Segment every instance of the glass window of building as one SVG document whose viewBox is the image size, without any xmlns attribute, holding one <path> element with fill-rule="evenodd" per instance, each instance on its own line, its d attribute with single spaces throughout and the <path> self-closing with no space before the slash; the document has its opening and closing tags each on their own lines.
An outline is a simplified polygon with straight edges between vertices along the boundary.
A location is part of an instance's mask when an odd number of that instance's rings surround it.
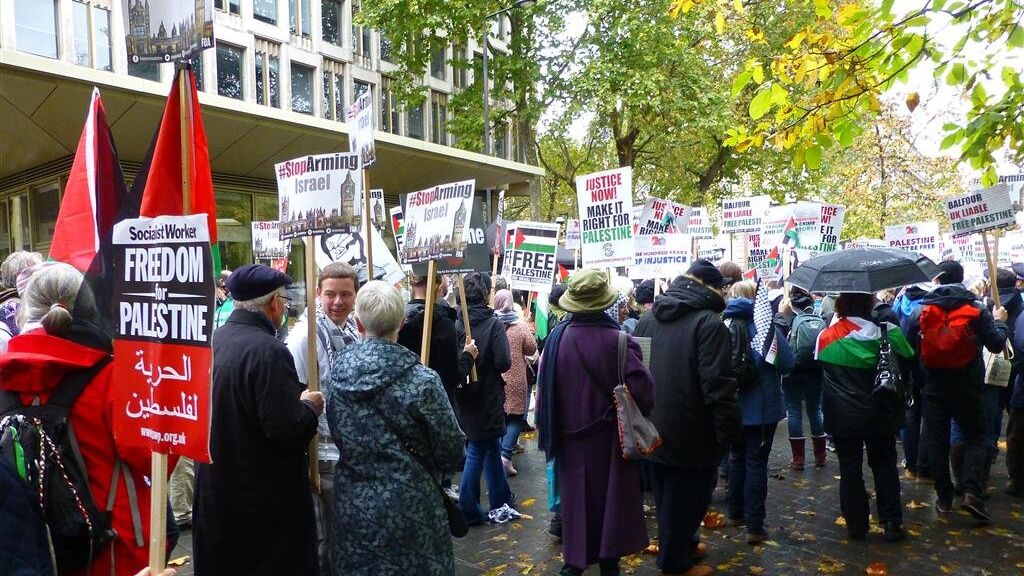
<svg viewBox="0 0 1024 576">
<path fill-rule="evenodd" d="M 393 63 L 392 54 L 392 41 L 382 33 L 379 34 L 380 50 L 380 59 L 386 62 Z"/>
<path fill-rule="evenodd" d="M 508 149 L 507 140 L 508 132 L 507 127 L 503 122 L 494 126 L 494 130 L 493 135 L 495 156 L 508 159 Z"/>
<path fill-rule="evenodd" d="M 154 61 L 145 61 L 134 63 L 128 60 L 128 71 L 129 75 L 158 82 L 160 81 L 160 74 L 159 63 Z M 218 54 L 220 50 L 220 46 L 218 44 Z"/>
<path fill-rule="evenodd" d="M 12 252 L 12 238 L 10 222 L 11 218 L 9 213 L 10 207 L 8 200 L 0 200 L 0 263 Z"/>
<path fill-rule="evenodd" d="M 359 97 L 368 92 L 372 93 L 372 85 L 369 83 L 357 80 L 353 80 L 353 94 L 352 99 L 354 103 Z"/>
<path fill-rule="evenodd" d="M 279 45 L 257 38 L 255 42 L 255 66 L 254 70 L 256 83 L 256 100 L 257 104 L 280 107 L 279 71 Z"/>
<path fill-rule="evenodd" d="M 310 0 L 289 0 L 289 16 L 290 30 L 293 35 L 309 38 L 311 34 L 312 21 Z"/>
<path fill-rule="evenodd" d="M 431 76 L 440 80 L 447 80 L 446 70 L 447 66 L 446 57 L 446 47 L 443 45 L 436 45 L 432 48 L 430 66 Z"/>
<path fill-rule="evenodd" d="M 218 243 L 220 249 L 223 267 L 232 270 L 242 265 L 252 263 L 251 244 L 251 226 L 253 203 L 251 194 L 245 193 L 217 190 L 215 196 L 215 200 L 217 211 L 217 221 Z"/>
<path fill-rule="evenodd" d="M 279 202 L 276 193 L 271 194 L 267 193 L 258 193 L 254 195 L 254 215 L 256 220 L 261 221 L 270 221 L 279 219 Z"/>
<path fill-rule="evenodd" d="M 424 131 L 423 104 L 421 103 L 415 106 L 411 106 L 408 111 L 408 136 L 412 138 L 423 140 L 424 138 Z"/>
<path fill-rule="evenodd" d="M 229 12 L 236 15 L 240 14 L 240 0 L 214 0 L 214 7 L 220 10 Z"/>
<path fill-rule="evenodd" d="M 14 9 L 16 50 L 51 58 L 57 58 L 57 37 L 56 0 L 14 0 Z"/>
<path fill-rule="evenodd" d="M 371 58 L 371 31 L 369 27 L 363 26 L 357 24 L 359 14 L 361 9 L 358 1 L 352 2 L 352 43 L 353 55 L 360 58 L 367 59 Z"/>
<path fill-rule="evenodd" d="M 291 109 L 296 112 L 313 115 L 313 85 L 314 69 L 294 62 L 291 62 Z"/>
<path fill-rule="evenodd" d="M 109 10 L 100 4 L 101 0 L 94 0 L 90 3 L 75 1 L 71 3 L 72 11 L 74 46 L 74 60 L 76 64 L 108 71 L 112 70 L 111 65 L 110 19 Z"/>
<path fill-rule="evenodd" d="M 322 0 L 321 6 L 322 18 L 322 36 L 324 41 L 341 47 L 343 41 L 342 34 L 342 19 L 343 15 L 342 6 L 342 0 Z"/>
<path fill-rule="evenodd" d="M 380 129 L 387 132 L 397 134 L 399 133 L 399 121 L 400 115 L 389 86 L 390 80 L 383 76 L 381 84 L 381 122 Z"/>
<path fill-rule="evenodd" d="M 217 53 L 217 72 L 218 94 L 224 96 L 241 100 L 244 99 L 244 90 L 242 73 L 243 49 L 217 41 L 216 49 Z"/>
<path fill-rule="evenodd" d="M 203 52 L 197 52 L 188 60 L 193 70 L 196 81 L 197 90 L 204 90 L 202 58 Z"/>
<path fill-rule="evenodd" d="M 253 0 L 253 15 L 255 19 L 270 24 L 277 24 L 277 0 Z"/>
<path fill-rule="evenodd" d="M 60 207 L 60 185 L 58 180 L 31 188 L 31 198 L 32 206 L 35 217 L 34 244 L 49 244 L 53 236 Z"/>
<path fill-rule="evenodd" d="M 321 114 L 325 118 L 342 122 L 346 121 L 346 115 L 344 103 L 344 63 L 325 59 L 322 65 L 323 70 L 322 75 L 323 90 L 321 106 Z"/>
<path fill-rule="evenodd" d="M 469 60 L 467 56 L 467 48 L 464 46 L 453 46 L 453 56 L 452 60 L 453 72 L 452 82 L 456 88 L 465 88 L 468 84 L 468 74 Z"/>
<path fill-rule="evenodd" d="M 431 92 L 431 141 L 438 144 L 447 145 L 447 134 L 448 112 L 447 95 L 439 92 Z"/>
</svg>

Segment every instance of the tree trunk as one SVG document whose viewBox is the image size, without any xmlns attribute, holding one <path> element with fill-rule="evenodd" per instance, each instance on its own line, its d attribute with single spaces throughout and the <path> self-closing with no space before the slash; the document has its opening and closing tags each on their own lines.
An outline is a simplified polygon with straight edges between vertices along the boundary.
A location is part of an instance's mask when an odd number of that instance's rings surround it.
<svg viewBox="0 0 1024 576">
<path fill-rule="evenodd" d="M 717 151 L 715 157 L 699 177 L 697 187 L 702 196 L 712 185 L 718 182 L 726 163 L 731 156 L 732 148 L 724 145 L 716 139 Z"/>
</svg>

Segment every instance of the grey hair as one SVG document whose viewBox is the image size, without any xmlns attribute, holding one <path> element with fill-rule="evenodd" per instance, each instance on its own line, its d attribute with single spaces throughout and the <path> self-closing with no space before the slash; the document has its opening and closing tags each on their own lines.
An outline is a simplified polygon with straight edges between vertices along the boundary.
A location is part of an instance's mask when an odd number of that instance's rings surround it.
<svg viewBox="0 0 1024 576">
<path fill-rule="evenodd" d="M 15 288 L 17 279 L 20 273 L 24 270 L 32 266 L 43 262 L 43 257 L 39 252 L 15 251 L 6 257 L 0 267 L 0 288 Z"/>
<path fill-rule="evenodd" d="M 19 328 L 30 322 L 40 322 L 47 331 L 60 336 L 70 329 L 76 305 L 87 315 L 96 308 L 90 291 L 85 286 L 85 292 L 80 295 L 84 280 L 83 274 L 68 264 L 57 264 L 45 268 L 33 274 L 25 288 L 18 311 L 18 322 Z"/>
<path fill-rule="evenodd" d="M 285 287 L 282 286 L 265 295 L 252 299 L 241 301 L 235 301 L 234 308 L 246 310 L 253 312 L 263 312 L 269 305 L 272 300 L 276 297 L 285 294 Z"/>
<path fill-rule="evenodd" d="M 370 337 L 393 340 L 402 324 L 405 313 L 405 307 L 401 294 L 393 286 L 381 281 L 371 281 L 362 287 L 357 295 L 355 303 L 355 312 L 366 335 Z"/>
</svg>

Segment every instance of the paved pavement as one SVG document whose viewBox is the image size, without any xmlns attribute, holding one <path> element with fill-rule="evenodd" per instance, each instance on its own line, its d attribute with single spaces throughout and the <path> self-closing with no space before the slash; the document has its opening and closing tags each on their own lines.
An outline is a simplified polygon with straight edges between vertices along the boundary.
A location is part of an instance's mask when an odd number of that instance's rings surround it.
<svg viewBox="0 0 1024 576">
<path fill-rule="evenodd" d="M 1024 501 L 995 491 L 987 504 L 995 520 L 990 526 L 977 526 L 965 512 L 937 518 L 933 486 L 902 480 L 905 526 L 910 534 L 905 542 L 885 543 L 879 526 L 874 526 L 866 542 L 849 541 L 841 521 L 838 498 L 838 466 L 833 454 L 826 468 L 792 472 L 785 468 L 790 454 L 784 424 L 778 428 L 770 463 L 767 529 L 772 540 L 760 547 L 746 546 L 742 528 L 701 529 L 702 539 L 711 547 L 706 563 L 715 568 L 717 574 L 733 576 L 809 574 L 917 576 L 1001 576 L 1024 575 Z M 531 436 L 524 441 L 528 452 L 514 457 L 519 476 L 509 481 L 520 500 L 519 510 L 530 516 L 514 523 L 473 528 L 467 537 L 456 541 L 457 576 L 556 575 L 562 564 L 560 548 L 545 532 L 550 514 L 546 509 L 544 461 Z M 623 559 L 623 574 L 658 575 L 653 556 L 643 554 Z M 1001 454 L 993 469 L 993 484 L 1002 488 L 1006 482 L 1005 462 Z M 186 531 L 173 557 L 191 554 L 191 533 Z M 725 491 L 720 487 L 715 492 L 712 509 L 725 511 Z M 648 514 L 650 535 L 657 534 L 652 512 Z M 190 563 L 178 570 L 182 576 L 192 575 Z M 868 572 L 869 566 L 878 568 L 883 563 L 885 571 Z M 864 471 L 870 489 L 870 471 Z M 587 574 L 597 574 L 596 565 Z"/>
</svg>

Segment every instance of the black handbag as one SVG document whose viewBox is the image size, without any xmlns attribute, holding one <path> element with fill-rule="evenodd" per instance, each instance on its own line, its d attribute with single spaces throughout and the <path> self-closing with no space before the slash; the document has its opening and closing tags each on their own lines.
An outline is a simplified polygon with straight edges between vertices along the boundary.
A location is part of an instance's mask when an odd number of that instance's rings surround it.
<svg viewBox="0 0 1024 576">
<path fill-rule="evenodd" d="M 913 405 L 913 397 L 900 370 L 899 364 L 895 354 L 893 353 L 889 339 L 887 326 L 884 322 L 879 325 L 881 333 L 879 355 L 876 367 L 875 381 L 872 391 L 873 396 L 904 404 L 908 407 Z"/>
<path fill-rule="evenodd" d="M 439 482 L 433 481 L 441 497 L 443 506 L 447 516 L 450 534 L 456 538 L 461 538 L 467 535 L 469 531 L 468 525 L 458 505 L 444 490 Z M 388 419 L 376 406 L 372 406 L 381 418 L 385 425 L 407 453 L 424 468 L 429 477 L 433 480 L 433 471 L 422 456 L 412 448 L 401 441 L 401 437 Z"/>
</svg>

